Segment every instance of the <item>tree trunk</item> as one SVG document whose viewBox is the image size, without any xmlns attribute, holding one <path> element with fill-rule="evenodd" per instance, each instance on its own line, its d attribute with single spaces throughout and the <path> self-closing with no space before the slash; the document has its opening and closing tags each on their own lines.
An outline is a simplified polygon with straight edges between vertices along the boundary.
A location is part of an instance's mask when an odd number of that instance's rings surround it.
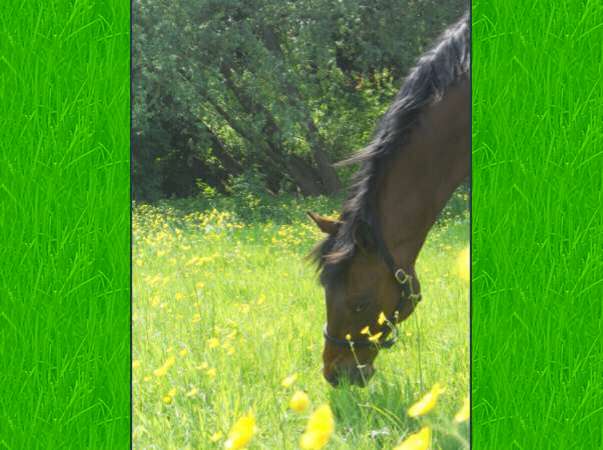
<svg viewBox="0 0 603 450">
<path fill-rule="evenodd" d="M 252 145 L 260 149 L 260 154 L 264 156 L 263 160 L 275 168 L 277 172 L 281 173 L 285 171 L 300 189 L 304 195 L 308 195 L 315 196 L 323 193 L 321 184 L 317 182 L 313 172 L 312 167 L 303 162 L 300 158 L 282 155 L 278 148 L 275 148 L 272 142 L 259 139 L 253 135 L 253 133 L 245 129 L 235 120 L 212 98 L 206 95 L 205 98 L 231 127 L 242 137 Z"/>
<path fill-rule="evenodd" d="M 310 113 L 297 86 L 288 79 L 284 79 L 285 88 L 288 94 L 288 103 L 305 117 L 308 133 L 308 140 L 318 170 L 318 174 L 327 194 L 333 194 L 341 191 L 341 183 L 338 176 L 329 159 L 327 154 L 324 150 L 326 146 Z M 273 53 L 281 61 L 285 61 L 285 56 L 282 50 L 279 38 L 271 28 L 263 28 L 261 36 L 261 40 L 269 52 Z"/>
<path fill-rule="evenodd" d="M 320 136 L 311 116 L 308 120 L 308 129 L 310 133 L 310 138 L 313 155 L 323 184 L 327 194 L 333 194 L 339 192 L 341 189 L 341 182 L 324 149 L 324 143 Z"/>
</svg>

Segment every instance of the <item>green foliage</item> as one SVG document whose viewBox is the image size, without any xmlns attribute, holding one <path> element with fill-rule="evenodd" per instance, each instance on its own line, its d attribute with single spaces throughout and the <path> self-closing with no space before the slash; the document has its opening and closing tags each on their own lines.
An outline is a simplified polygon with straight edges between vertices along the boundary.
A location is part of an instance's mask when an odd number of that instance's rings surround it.
<svg viewBox="0 0 603 450">
<path fill-rule="evenodd" d="M 259 170 L 263 175 L 263 186 L 273 192 L 286 191 L 312 195 L 336 193 L 348 174 L 344 169 L 337 174 L 330 163 L 344 158 L 368 143 L 377 120 L 390 103 L 404 76 L 428 42 L 460 15 L 465 7 L 465 1 L 455 0 L 443 6 L 437 2 L 408 2 L 400 0 L 349 0 L 338 2 L 327 0 L 306 1 L 256 0 L 248 1 L 136 0 L 133 7 L 133 60 L 134 186 L 136 198 L 149 200 L 162 196 L 186 196 L 198 193 L 197 179 L 223 192 L 229 190 L 231 180 L 250 170 Z"/>
</svg>

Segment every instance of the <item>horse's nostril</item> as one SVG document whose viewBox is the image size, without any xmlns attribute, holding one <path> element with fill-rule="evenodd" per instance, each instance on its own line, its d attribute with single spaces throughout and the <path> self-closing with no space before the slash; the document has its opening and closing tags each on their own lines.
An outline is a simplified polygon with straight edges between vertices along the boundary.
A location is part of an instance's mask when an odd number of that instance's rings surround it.
<svg viewBox="0 0 603 450">
<path fill-rule="evenodd" d="M 324 370 L 323 375 L 326 381 L 334 387 L 338 386 L 338 380 L 337 373 L 334 371 L 328 373 Z"/>
</svg>

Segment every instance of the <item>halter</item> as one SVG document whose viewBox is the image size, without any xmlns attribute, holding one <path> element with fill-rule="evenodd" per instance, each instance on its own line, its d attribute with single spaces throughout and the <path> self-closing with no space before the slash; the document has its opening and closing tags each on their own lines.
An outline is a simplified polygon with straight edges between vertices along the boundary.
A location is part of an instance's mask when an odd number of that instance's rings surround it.
<svg viewBox="0 0 603 450">
<path fill-rule="evenodd" d="M 336 346 L 350 348 L 362 348 L 375 347 L 387 349 L 391 348 L 397 342 L 399 334 L 397 326 L 398 324 L 398 318 L 406 301 L 411 301 L 414 307 L 421 299 L 421 294 L 413 292 L 412 283 L 412 276 L 396 264 L 383 239 L 380 233 L 374 233 L 378 252 L 385 263 L 393 275 L 394 278 L 401 288 L 400 295 L 400 299 L 394 311 L 393 321 L 387 319 L 386 323 L 388 327 L 382 330 L 385 336 L 386 331 L 391 331 L 392 336 L 384 340 L 374 342 L 368 339 L 359 341 L 344 339 L 339 339 L 329 334 L 326 322 L 323 329 L 323 335 L 326 341 Z M 374 226 L 378 227 L 378 223 L 375 218 Z"/>
</svg>

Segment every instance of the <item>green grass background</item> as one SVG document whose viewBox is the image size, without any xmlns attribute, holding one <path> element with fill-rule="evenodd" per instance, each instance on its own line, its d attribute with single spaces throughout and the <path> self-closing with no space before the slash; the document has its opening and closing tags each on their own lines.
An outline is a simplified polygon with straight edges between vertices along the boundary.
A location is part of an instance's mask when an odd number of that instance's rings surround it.
<svg viewBox="0 0 603 450">
<path fill-rule="evenodd" d="M 0 258 L 0 354 L 3 358 L 0 373 L 0 449 L 117 449 L 129 446 L 129 342 L 130 338 L 129 287 L 129 5 L 127 1 L 8 1 L 0 2 Z"/>
<path fill-rule="evenodd" d="M 475 0 L 473 4 L 473 270 L 472 323 L 473 443 L 475 449 L 603 449 L 603 313 L 603 261 L 600 254 L 603 247 L 603 169 L 603 5 L 600 1 L 534 2 Z"/>
<path fill-rule="evenodd" d="M 600 448 L 603 444 L 602 335 L 601 229 L 602 145 L 603 11 L 599 1 L 531 2 L 475 0 L 474 5 L 473 83 L 474 87 L 473 264 L 473 448 Z M 30 2 L 2 2 L 0 8 L 0 348 L 3 365 L 0 375 L 0 448 L 125 448 L 129 442 L 129 364 L 128 41 L 128 3 L 115 1 Z"/>
</svg>

